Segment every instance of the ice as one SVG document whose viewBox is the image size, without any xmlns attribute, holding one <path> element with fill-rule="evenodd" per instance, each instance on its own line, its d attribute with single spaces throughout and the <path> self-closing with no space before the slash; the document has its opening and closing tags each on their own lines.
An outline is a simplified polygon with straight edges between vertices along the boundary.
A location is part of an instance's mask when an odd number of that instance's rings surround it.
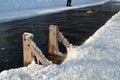
<svg viewBox="0 0 120 80">
<path fill-rule="evenodd" d="M 0 80 L 119 80 L 120 78 L 120 35 L 119 37 L 120 31 L 120 27 L 119 23 L 120 19 L 120 11 L 116 14 L 109 20 L 98 30 L 87 40 L 80 46 L 76 46 L 74 45 L 70 52 L 66 53 L 68 54 L 66 59 L 65 60 L 61 65 L 57 65 L 53 64 L 49 66 L 45 67 L 44 67 L 41 65 L 35 64 L 34 62 L 27 67 L 16 68 L 16 69 L 5 70 L 0 73 Z"/>
<path fill-rule="evenodd" d="M 4 0 L 0 0 L 0 22 L 12 21 L 13 20 L 22 19 L 26 18 L 40 15 L 44 14 L 48 14 L 57 12 L 66 10 L 78 8 L 83 7 L 94 5 L 102 4 L 111 0 L 73 0 L 72 3 L 72 7 L 66 7 L 66 0 L 58 0 L 60 1 L 56 0 L 6 0 L 8 1 Z"/>
</svg>

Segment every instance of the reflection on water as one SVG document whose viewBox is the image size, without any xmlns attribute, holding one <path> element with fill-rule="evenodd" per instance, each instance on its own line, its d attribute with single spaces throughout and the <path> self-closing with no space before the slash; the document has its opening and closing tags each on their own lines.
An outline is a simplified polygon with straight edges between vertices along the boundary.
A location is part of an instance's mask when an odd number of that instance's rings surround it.
<svg viewBox="0 0 120 80">
<path fill-rule="evenodd" d="M 32 18 L 21 20 L 14 21 L 0 24 L 0 71 L 6 69 L 12 68 L 14 67 L 18 67 L 22 66 L 22 34 L 25 32 L 30 32 L 34 34 L 35 36 L 35 42 L 36 42 L 38 47 L 40 47 L 45 55 L 47 55 L 48 43 L 48 26 L 52 24 L 57 25 L 58 25 L 60 30 L 69 41 L 75 45 L 79 45 L 81 44 L 99 28 L 113 15 L 118 11 L 118 8 L 120 11 L 120 7 L 117 2 L 112 4 L 108 3 L 108 4 L 91 7 L 84 8 L 73 10 L 66 11 L 58 13 L 51 14 L 47 15 L 39 16 Z M 97 12 L 93 14 L 86 14 L 86 10 L 92 8 Z M 64 48 L 63 47 L 60 49 L 64 51 Z M 116 5 L 117 3 L 117 7 Z M 61 44 L 60 46 L 62 46 Z"/>
</svg>

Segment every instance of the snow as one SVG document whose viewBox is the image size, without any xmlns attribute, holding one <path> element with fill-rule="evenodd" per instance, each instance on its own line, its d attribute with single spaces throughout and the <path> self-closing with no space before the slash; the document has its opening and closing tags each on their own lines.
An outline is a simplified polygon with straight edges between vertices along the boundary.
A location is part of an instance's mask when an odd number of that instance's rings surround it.
<svg viewBox="0 0 120 80">
<path fill-rule="evenodd" d="M 102 4 L 111 0 L 72 0 L 72 7 L 66 7 L 66 0 L 58 0 L 60 1 L 56 0 L 6 0 L 8 1 L 4 0 L 0 0 L 0 22 L 12 21 L 13 20 L 27 18 L 40 15 L 52 13 L 61 11 L 66 10 L 73 9 L 81 7 L 89 6 L 94 5 Z"/>
<path fill-rule="evenodd" d="M 120 2 L 120 0 L 112 0 L 110 1 Z"/>
<path fill-rule="evenodd" d="M 108 20 L 106 24 L 102 26 L 99 30 L 96 31 L 94 35 L 93 35 L 80 46 L 74 46 L 68 54 L 66 59 L 65 60 L 61 65 L 57 65 L 53 64 L 47 67 L 43 67 L 42 65 L 38 65 L 33 62 L 27 67 L 16 68 L 16 69 L 5 70 L 0 73 L 0 80 L 119 80 L 120 78 L 120 35 L 119 37 L 120 31 L 120 27 L 119 23 L 120 19 L 120 10 L 118 13 L 113 16 L 112 17 L 110 20 Z M 96 3 L 96 0 L 95 1 Z"/>
</svg>

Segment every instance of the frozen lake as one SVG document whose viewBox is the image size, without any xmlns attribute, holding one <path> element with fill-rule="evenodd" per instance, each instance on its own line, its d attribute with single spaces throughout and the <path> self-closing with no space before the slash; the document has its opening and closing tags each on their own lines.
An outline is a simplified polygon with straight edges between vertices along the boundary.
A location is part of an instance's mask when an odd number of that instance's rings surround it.
<svg viewBox="0 0 120 80">
<path fill-rule="evenodd" d="M 72 10 L 64 11 L 62 12 L 45 15 L 35 17 L 27 19 L 14 21 L 10 22 L 2 23 L 0 23 L 0 61 L 0 71 L 11 68 L 15 67 L 19 67 L 22 66 L 22 34 L 25 32 L 29 32 L 33 33 L 35 37 L 35 41 L 39 47 L 40 47 L 44 54 L 47 54 L 48 34 L 48 26 L 52 24 L 57 25 L 59 25 L 58 26 L 60 30 L 71 43 L 75 45 L 80 45 L 90 36 L 104 24 L 110 18 L 116 13 L 120 10 L 120 3 L 108 3 L 108 4 L 91 7 L 83 8 Z M 91 8 L 93 9 L 97 12 L 93 14 L 86 14 L 86 11 Z M 62 47 L 61 50 L 64 51 L 64 48 Z M 59 45 L 61 46 L 63 45 Z"/>
</svg>

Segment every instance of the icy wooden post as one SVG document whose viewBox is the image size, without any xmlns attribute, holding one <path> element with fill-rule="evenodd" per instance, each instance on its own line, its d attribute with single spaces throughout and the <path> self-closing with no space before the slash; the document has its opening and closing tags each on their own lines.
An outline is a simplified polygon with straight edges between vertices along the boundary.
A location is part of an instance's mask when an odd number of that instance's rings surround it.
<svg viewBox="0 0 120 80">
<path fill-rule="evenodd" d="M 43 66 L 47 66 L 53 63 L 47 59 L 43 54 L 41 50 L 37 47 L 35 42 L 33 40 L 33 34 L 31 33 L 24 33 L 23 36 L 23 54 L 24 52 L 23 56 L 24 60 L 23 59 L 24 63 L 24 67 L 25 66 L 29 65 L 32 61 L 33 55 L 35 56 L 39 63 L 40 61 Z"/>
<path fill-rule="evenodd" d="M 58 33 L 58 39 L 60 43 L 61 41 L 66 48 L 68 53 L 72 48 L 74 46 L 71 46 L 73 45 L 69 43 L 69 42 L 63 35 L 59 30 Z"/>
<path fill-rule="evenodd" d="M 50 25 L 49 28 L 49 47 L 48 54 L 56 56 L 54 55 L 57 55 L 58 49 L 58 40 L 57 39 L 58 27 L 54 25 Z"/>
<path fill-rule="evenodd" d="M 30 44 L 27 43 L 27 39 L 26 38 L 27 34 L 23 34 L 23 65 L 25 66 L 29 65 L 32 61 L 32 55 L 30 47 Z"/>
</svg>

